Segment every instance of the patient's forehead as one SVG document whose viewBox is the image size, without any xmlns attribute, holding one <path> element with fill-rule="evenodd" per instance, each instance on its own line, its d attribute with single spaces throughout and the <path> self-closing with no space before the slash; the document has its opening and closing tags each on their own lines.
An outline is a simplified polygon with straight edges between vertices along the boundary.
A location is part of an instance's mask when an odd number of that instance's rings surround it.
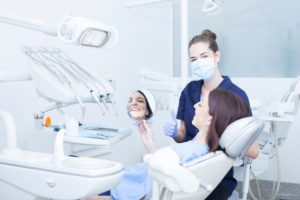
<svg viewBox="0 0 300 200">
<path fill-rule="evenodd" d="M 137 92 L 134 92 L 130 95 L 128 99 L 128 103 L 132 102 L 133 100 L 138 101 L 140 101 L 140 104 L 142 102 L 143 103 L 147 102 L 146 101 L 145 97 L 140 93 L 136 91 Z"/>
<path fill-rule="evenodd" d="M 130 97 L 135 98 L 141 97 L 141 98 L 145 100 L 145 98 L 140 92 L 136 91 L 132 93 Z"/>
</svg>

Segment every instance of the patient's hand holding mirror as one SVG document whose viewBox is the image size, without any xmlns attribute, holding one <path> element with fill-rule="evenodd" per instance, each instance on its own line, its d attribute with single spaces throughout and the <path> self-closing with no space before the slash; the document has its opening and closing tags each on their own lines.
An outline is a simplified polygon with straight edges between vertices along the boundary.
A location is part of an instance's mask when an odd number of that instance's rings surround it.
<svg viewBox="0 0 300 200">
<path fill-rule="evenodd" d="M 129 117 L 130 117 L 136 121 L 138 125 L 142 120 L 149 120 L 153 115 L 156 109 L 156 102 L 154 97 L 149 91 L 145 90 L 138 90 L 134 92 L 133 92 L 131 96 L 129 98 L 127 106 L 127 110 Z"/>
</svg>

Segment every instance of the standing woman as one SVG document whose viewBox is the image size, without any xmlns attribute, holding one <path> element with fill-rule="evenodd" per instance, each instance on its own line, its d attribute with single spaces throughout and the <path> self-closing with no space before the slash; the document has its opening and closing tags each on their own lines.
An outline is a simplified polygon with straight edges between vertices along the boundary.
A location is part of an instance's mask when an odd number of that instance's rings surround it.
<svg viewBox="0 0 300 200">
<path fill-rule="evenodd" d="M 194 79 L 194 81 L 189 82 L 182 92 L 179 101 L 178 111 L 176 117 L 174 112 L 171 112 L 171 120 L 166 123 L 164 127 L 164 133 L 168 136 L 173 137 L 176 142 L 183 142 L 191 140 L 194 138 L 198 131 L 196 127 L 192 123 L 195 111 L 193 106 L 204 98 L 208 96 L 211 91 L 216 88 L 226 89 L 236 94 L 242 98 L 250 109 L 249 99 L 244 91 L 233 83 L 228 76 L 222 76 L 219 70 L 219 66 L 221 55 L 216 41 L 217 35 L 206 28 L 200 35 L 195 35 L 189 43 L 189 56 L 191 63 L 192 74 Z M 233 169 L 232 167 L 221 182 L 207 199 L 210 200 L 227 200 L 237 185 L 237 181 L 233 176 Z M 256 142 L 251 146 L 246 155 L 252 158 L 257 158 L 259 151 L 258 143 Z M 180 120 L 179 128 L 176 119 Z"/>
</svg>

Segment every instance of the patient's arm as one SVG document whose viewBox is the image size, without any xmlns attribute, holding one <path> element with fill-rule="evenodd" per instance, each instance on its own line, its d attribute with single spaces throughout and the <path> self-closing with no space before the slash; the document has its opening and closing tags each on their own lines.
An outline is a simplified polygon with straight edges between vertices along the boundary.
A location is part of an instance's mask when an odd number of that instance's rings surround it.
<svg viewBox="0 0 300 200">
<path fill-rule="evenodd" d="M 259 154 L 259 146 L 258 141 L 255 141 L 248 150 L 245 155 L 253 159 L 257 158 Z"/>
</svg>

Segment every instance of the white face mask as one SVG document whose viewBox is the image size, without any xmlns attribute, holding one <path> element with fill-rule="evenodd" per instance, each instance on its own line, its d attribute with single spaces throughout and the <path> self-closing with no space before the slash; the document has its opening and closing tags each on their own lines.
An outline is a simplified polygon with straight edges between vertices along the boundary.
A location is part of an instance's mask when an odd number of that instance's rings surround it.
<svg viewBox="0 0 300 200">
<path fill-rule="evenodd" d="M 216 71 L 216 67 L 213 58 L 209 57 L 205 58 L 199 58 L 191 63 L 192 74 L 194 79 L 197 80 L 201 79 L 206 80 L 211 80 L 214 76 Z"/>
</svg>

